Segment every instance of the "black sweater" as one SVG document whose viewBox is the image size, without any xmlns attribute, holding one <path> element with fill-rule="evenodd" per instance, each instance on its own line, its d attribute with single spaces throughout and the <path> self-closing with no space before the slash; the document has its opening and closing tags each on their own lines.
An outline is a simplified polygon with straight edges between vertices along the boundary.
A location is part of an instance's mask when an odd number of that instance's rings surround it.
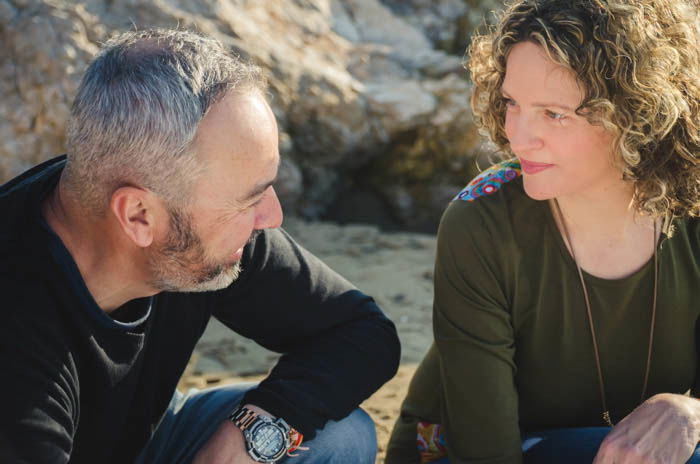
<svg viewBox="0 0 700 464">
<path fill-rule="evenodd" d="M 0 291 L 4 299 L 0 306 L 0 395 L 3 405 L 0 415 L 0 463 L 132 463 L 149 438 L 165 410 L 191 354 L 212 315 L 236 332 L 274 351 L 284 353 L 267 378 L 243 399 L 283 418 L 310 439 L 329 419 L 340 420 L 396 373 L 399 357 L 399 343 L 394 326 L 370 299 L 304 249 L 281 229 L 263 231 L 245 250 L 240 278 L 227 289 L 206 293 L 164 293 L 127 303 L 109 316 L 100 309 L 91 296 L 71 255 L 41 217 L 40 202 L 55 186 L 65 162 L 63 156 L 38 165 L 0 188 Z"/>
</svg>

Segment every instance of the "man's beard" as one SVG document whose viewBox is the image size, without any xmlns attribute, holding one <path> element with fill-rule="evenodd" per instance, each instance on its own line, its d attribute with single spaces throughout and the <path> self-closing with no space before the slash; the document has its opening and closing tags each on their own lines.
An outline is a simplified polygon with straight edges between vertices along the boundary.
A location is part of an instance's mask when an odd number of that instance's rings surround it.
<svg viewBox="0 0 700 464">
<path fill-rule="evenodd" d="M 201 292 L 218 290 L 229 286 L 236 280 L 241 270 L 240 262 L 230 263 L 218 263 L 208 258 L 201 240 L 193 228 L 191 217 L 179 209 L 171 208 L 169 212 L 169 231 L 164 244 L 157 247 L 148 259 L 151 275 L 150 285 L 158 290 L 174 292 Z"/>
</svg>

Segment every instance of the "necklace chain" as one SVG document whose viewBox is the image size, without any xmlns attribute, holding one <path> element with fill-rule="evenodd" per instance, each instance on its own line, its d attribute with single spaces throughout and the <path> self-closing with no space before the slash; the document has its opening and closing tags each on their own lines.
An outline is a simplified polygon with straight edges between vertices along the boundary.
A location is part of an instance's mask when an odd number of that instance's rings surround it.
<svg viewBox="0 0 700 464">
<path fill-rule="evenodd" d="M 613 424 L 607 404 L 606 399 L 604 381 L 601 366 L 599 352 L 588 292 L 581 268 L 576 257 L 572 241 L 558 201 L 554 199 L 557 214 L 562 225 L 563 231 L 577 269 L 584 296 L 591 336 L 599 383 L 601 400 L 603 411 L 602 416 L 603 420 L 608 426 L 613 427 Z M 648 348 L 645 373 L 640 401 L 640 403 L 644 401 L 648 384 L 652 353 L 656 315 L 659 273 L 658 256 L 656 242 L 657 228 L 654 220 L 654 286 L 653 291 L 652 314 L 649 335 Z"/>
</svg>

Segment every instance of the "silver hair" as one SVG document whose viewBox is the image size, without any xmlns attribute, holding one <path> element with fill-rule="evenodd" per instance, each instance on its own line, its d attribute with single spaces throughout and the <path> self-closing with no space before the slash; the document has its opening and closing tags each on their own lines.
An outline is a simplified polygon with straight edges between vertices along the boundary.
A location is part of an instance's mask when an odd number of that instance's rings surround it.
<svg viewBox="0 0 700 464">
<path fill-rule="evenodd" d="M 196 157 L 195 143 L 198 125 L 210 107 L 228 93 L 258 91 L 264 95 L 266 81 L 260 68 L 244 61 L 224 48 L 217 40 L 192 32 L 180 30 L 154 29 L 122 33 L 108 40 L 85 72 L 72 107 L 67 136 L 67 160 L 63 182 L 82 204 L 98 215 L 106 211 L 112 193 L 121 186 L 131 185 L 147 188 L 159 195 L 170 205 L 186 205 L 189 193 L 201 169 Z"/>
</svg>

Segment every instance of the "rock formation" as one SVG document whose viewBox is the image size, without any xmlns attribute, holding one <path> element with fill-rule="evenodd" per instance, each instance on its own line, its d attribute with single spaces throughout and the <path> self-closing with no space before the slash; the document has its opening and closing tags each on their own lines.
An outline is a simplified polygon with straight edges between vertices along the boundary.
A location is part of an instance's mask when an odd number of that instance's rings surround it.
<svg viewBox="0 0 700 464">
<path fill-rule="evenodd" d="M 468 105 L 469 83 L 460 61 L 471 30 L 485 19 L 496 2 L 492 0 L 289 0 L 261 1 L 239 0 L 0 0 L 0 147 L 0 180 L 6 180 L 34 164 L 63 151 L 64 133 L 70 105 L 82 72 L 102 41 L 115 32 L 134 28 L 163 27 L 193 28 L 216 37 L 241 54 L 268 69 L 271 84 L 270 99 L 281 129 L 281 150 L 284 157 L 278 189 L 286 208 L 312 218 L 322 215 L 340 195 L 351 196 L 356 188 L 366 188 L 387 201 L 399 223 L 410 226 L 435 221 L 447 200 L 474 172 L 473 158 L 480 145 Z"/>
</svg>

